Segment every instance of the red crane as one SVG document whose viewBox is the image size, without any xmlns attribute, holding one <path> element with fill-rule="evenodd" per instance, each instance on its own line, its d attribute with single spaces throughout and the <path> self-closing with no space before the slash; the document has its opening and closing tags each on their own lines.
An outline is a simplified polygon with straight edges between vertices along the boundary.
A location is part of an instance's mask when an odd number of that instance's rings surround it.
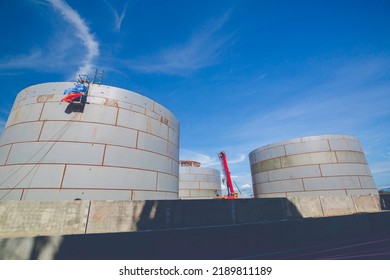
<svg viewBox="0 0 390 280">
<path fill-rule="evenodd" d="M 224 196 L 223 198 L 229 199 L 233 199 L 238 198 L 238 193 L 235 192 L 234 189 L 227 161 L 226 155 L 227 154 L 223 151 L 218 154 L 222 167 L 223 171 L 225 175 L 227 188 L 228 192 L 228 195 Z"/>
</svg>

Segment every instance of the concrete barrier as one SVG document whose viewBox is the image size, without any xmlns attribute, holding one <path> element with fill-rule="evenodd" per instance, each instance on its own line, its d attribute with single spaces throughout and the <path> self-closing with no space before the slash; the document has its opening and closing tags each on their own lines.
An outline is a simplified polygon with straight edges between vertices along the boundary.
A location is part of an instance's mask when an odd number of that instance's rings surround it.
<svg viewBox="0 0 390 280">
<path fill-rule="evenodd" d="M 0 202 L 0 238 L 14 237 L 47 236 L 70 234 L 146 231 L 169 229 L 178 229 L 202 227 L 244 224 L 273 221 L 300 219 L 310 217 L 316 217 L 345 215 L 363 212 L 371 212 L 380 211 L 379 196 L 345 196 L 343 197 L 317 197 L 271 198 L 226 200 L 222 199 L 186 200 L 159 200 L 137 201 L 61 201 L 55 202 L 21 201 L 10 201 Z"/>
<path fill-rule="evenodd" d="M 305 260 L 354 259 L 373 260 L 388 259 L 390 252 L 390 211 L 384 211 L 376 213 L 364 213 L 353 215 L 277 221 L 224 226 L 204 227 L 130 233 L 80 234 L 51 237 L 17 238 L 0 239 L 0 259 L 30 259 L 95 260 L 178 260 L 192 260 L 199 259 L 203 260 L 242 259 L 265 260 L 276 259 L 281 260 L 294 259 Z"/>
<path fill-rule="evenodd" d="M 137 224 L 138 220 L 137 217 L 139 217 L 145 204 L 145 201 L 136 201 L 132 202 L 126 201 L 91 201 L 90 213 L 87 226 L 86 233 L 93 233 L 116 232 L 126 232 L 137 231 Z"/>
<path fill-rule="evenodd" d="M 352 214 L 357 212 L 355 206 L 351 197 L 349 196 L 346 196 L 342 197 L 320 197 L 321 203 L 323 210 L 325 216 L 329 216 L 344 215 Z"/>
<path fill-rule="evenodd" d="M 381 209 L 380 200 L 378 196 L 352 196 L 353 201 L 355 205 L 357 213 L 358 212 L 375 212 L 379 210 L 377 209 Z"/>
<path fill-rule="evenodd" d="M 0 237 L 21 237 L 47 235 L 81 234 L 85 233 L 86 226 L 88 217 L 89 201 L 70 201 L 48 202 L 18 201 L 6 201 L 0 203 Z"/>
<path fill-rule="evenodd" d="M 320 197 L 293 197 L 289 199 L 294 206 L 296 207 L 301 216 L 305 218 L 310 217 L 320 217 L 324 216 L 324 214 Z"/>
</svg>

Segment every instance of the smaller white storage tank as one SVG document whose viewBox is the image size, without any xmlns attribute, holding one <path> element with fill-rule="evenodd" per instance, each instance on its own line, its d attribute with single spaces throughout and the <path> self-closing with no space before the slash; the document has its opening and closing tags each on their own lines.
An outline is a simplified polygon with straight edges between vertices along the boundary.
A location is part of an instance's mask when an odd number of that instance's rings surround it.
<svg viewBox="0 0 390 280">
<path fill-rule="evenodd" d="M 185 160 L 180 161 L 179 174 L 179 199 L 200 199 L 215 198 L 216 196 L 221 194 L 221 179 L 219 170 L 211 168 L 200 167 L 200 162 Z"/>
<path fill-rule="evenodd" d="M 358 139 L 347 135 L 324 135 L 292 139 L 281 143 L 270 144 L 252 151 L 249 155 L 252 177 L 254 196 L 258 198 L 264 197 L 330 196 L 363 195 L 379 195 L 373 179 L 362 148 Z"/>
</svg>

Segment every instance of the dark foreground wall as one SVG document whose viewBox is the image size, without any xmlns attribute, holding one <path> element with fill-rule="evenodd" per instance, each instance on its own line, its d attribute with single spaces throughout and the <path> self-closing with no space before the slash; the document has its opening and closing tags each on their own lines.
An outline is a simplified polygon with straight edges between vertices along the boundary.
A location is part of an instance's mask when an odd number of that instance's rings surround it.
<svg viewBox="0 0 390 280">
<path fill-rule="evenodd" d="M 228 200 L 220 199 L 198 200 L 158 200 L 136 201 L 54 201 L 50 202 L 30 201 L 0 201 L 0 238 L 47 236 L 56 236 L 60 235 L 129 232 L 136 232 L 154 230 L 192 228 L 197 227 L 237 225 L 241 224 L 287 220 L 300 218 L 334 216 L 380 211 L 379 196 L 309 197 L 247 199 Z"/>
<path fill-rule="evenodd" d="M 313 218 L 301 218 L 289 220 L 225 226 L 203 227 L 188 229 L 158 230 L 141 232 L 68 235 L 62 237 L 53 255 L 54 259 L 200 259 L 390 259 L 390 212 L 381 212 L 350 215 L 346 216 Z M 40 256 L 40 248 L 44 248 L 47 242 L 52 242 L 49 237 L 35 237 L 30 258 L 34 259 Z"/>
<path fill-rule="evenodd" d="M 380 194 L 380 201 L 382 210 L 390 210 L 390 193 L 382 193 L 384 194 Z"/>
</svg>

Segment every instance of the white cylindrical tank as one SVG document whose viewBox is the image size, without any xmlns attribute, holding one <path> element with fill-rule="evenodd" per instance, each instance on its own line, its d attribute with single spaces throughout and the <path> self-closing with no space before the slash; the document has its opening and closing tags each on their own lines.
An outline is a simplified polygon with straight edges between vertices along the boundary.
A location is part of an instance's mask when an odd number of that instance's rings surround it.
<svg viewBox="0 0 390 280">
<path fill-rule="evenodd" d="M 201 167 L 199 162 L 185 160 L 187 161 L 180 161 L 179 174 L 179 198 L 184 199 L 203 199 L 214 198 L 218 195 L 221 195 L 221 181 L 220 174 L 219 170 L 211 168 Z"/>
<path fill-rule="evenodd" d="M 74 83 L 63 82 L 34 85 L 21 91 L 17 97 L 0 139 L 0 199 L 5 200 L 72 200 L 77 199 L 100 200 L 129 200 L 178 199 L 179 159 L 179 122 L 171 112 L 151 99 L 131 91 L 109 86 L 95 84 L 90 86 L 87 103 L 84 108 L 70 104 L 61 101 L 65 89 L 73 87 Z"/>
<path fill-rule="evenodd" d="M 292 139 L 285 142 L 267 145 L 253 151 L 249 154 L 252 177 L 254 196 L 259 198 L 264 197 L 324 196 L 355 195 L 379 195 L 363 151 L 357 138 L 345 135 L 325 135 Z"/>
</svg>

